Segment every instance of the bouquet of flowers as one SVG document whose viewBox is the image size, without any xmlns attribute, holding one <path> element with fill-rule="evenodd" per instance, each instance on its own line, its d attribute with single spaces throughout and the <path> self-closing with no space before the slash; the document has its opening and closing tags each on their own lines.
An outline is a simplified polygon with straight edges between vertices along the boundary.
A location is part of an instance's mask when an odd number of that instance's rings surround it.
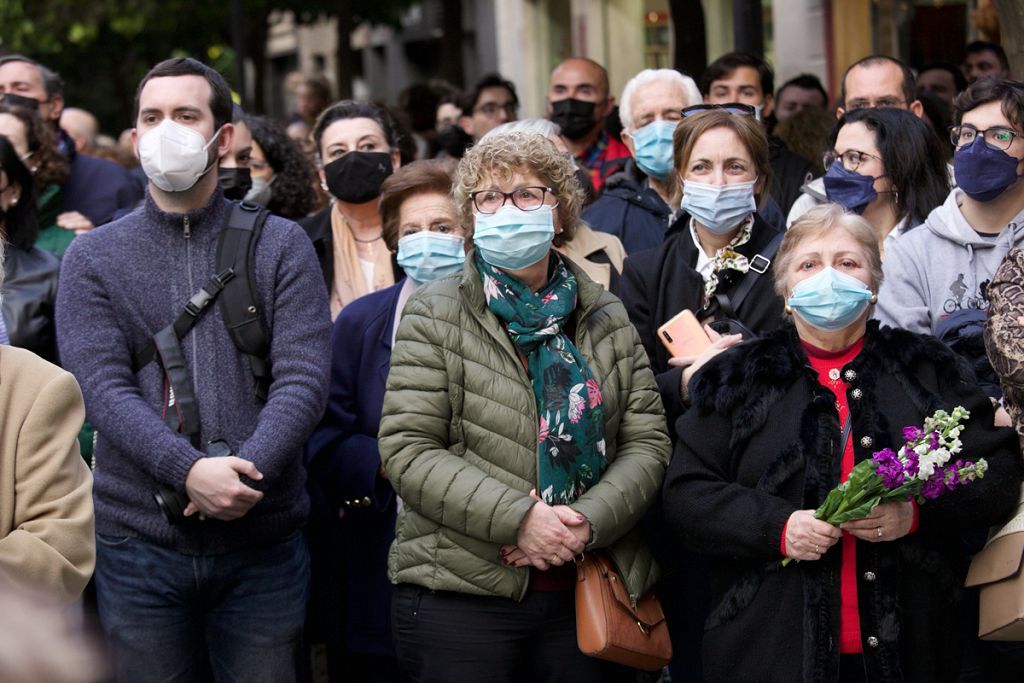
<svg viewBox="0 0 1024 683">
<path fill-rule="evenodd" d="M 861 461 L 854 466 L 847 480 L 832 490 L 815 513 L 814 517 L 836 526 L 848 521 L 865 518 L 880 504 L 905 501 L 915 498 L 920 505 L 958 487 L 983 476 L 987 470 L 987 462 L 982 458 L 976 462 L 954 459 L 963 448 L 959 436 L 964 428 L 960 421 L 970 418 L 970 412 L 958 405 L 951 414 L 941 409 L 925 420 L 923 427 L 909 426 L 903 428 L 905 443 L 895 453 L 890 447 L 874 453 L 871 459 Z M 782 562 L 786 566 L 792 558 L 785 558 Z"/>
</svg>

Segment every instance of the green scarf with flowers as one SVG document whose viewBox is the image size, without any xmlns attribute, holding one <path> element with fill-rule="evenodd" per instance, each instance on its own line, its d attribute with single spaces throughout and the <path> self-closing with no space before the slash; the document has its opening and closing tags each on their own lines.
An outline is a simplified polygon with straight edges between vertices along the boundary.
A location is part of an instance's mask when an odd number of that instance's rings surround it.
<svg viewBox="0 0 1024 683">
<path fill-rule="evenodd" d="M 536 400 L 539 420 L 538 453 L 538 489 L 541 499 L 550 505 L 571 504 L 600 478 L 606 464 L 602 399 L 599 386 L 588 365 L 563 329 L 577 304 L 577 282 L 559 256 L 551 254 L 557 261 L 550 281 L 536 294 L 523 283 L 476 257 L 488 307 L 504 325 L 513 342 L 526 358 Z"/>
</svg>

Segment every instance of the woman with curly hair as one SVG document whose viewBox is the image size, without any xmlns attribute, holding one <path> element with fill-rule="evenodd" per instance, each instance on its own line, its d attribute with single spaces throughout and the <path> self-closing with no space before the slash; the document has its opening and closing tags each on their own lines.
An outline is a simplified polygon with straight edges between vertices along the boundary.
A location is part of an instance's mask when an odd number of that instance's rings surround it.
<svg viewBox="0 0 1024 683">
<path fill-rule="evenodd" d="M 296 143 L 290 139 L 282 128 L 262 117 L 248 116 L 246 120 L 253 138 L 250 172 L 252 179 L 252 187 L 245 199 L 259 203 L 275 214 L 294 220 L 305 218 L 321 207 L 323 198 L 317 191 L 317 181 L 315 170 Z"/>
<path fill-rule="evenodd" d="M 660 487 L 670 448 L 661 404 L 647 358 L 621 303 L 556 250 L 573 237 L 583 199 L 572 162 L 542 135 L 514 132 L 487 137 L 465 153 L 458 167 L 453 192 L 463 229 L 475 244 L 458 276 L 440 278 L 418 289 L 404 307 L 393 346 L 377 444 L 385 475 L 402 501 L 388 563 L 393 584 L 392 621 L 398 662 L 413 681 L 589 681 L 634 680 L 635 673 L 581 653 L 576 636 L 573 557 L 585 549 L 602 550 L 612 558 L 631 596 L 647 592 L 659 573 L 637 526 Z"/>
<path fill-rule="evenodd" d="M 38 220 L 40 228 L 35 245 L 60 256 L 75 236 L 74 231 L 65 229 L 57 224 L 57 217 L 61 209 L 61 188 L 67 178 L 69 169 L 68 160 L 57 150 L 55 133 L 40 117 L 37 113 L 25 107 L 0 103 L 0 135 L 6 136 L 13 146 L 18 156 L 31 173 L 37 196 Z"/>
</svg>

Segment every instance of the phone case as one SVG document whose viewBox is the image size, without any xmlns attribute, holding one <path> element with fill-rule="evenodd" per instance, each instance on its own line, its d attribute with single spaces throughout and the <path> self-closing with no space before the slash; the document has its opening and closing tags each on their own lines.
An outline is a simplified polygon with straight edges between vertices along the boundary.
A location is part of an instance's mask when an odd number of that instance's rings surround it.
<svg viewBox="0 0 1024 683">
<path fill-rule="evenodd" d="M 657 332 L 658 337 L 673 357 L 684 356 L 694 356 L 700 354 L 712 343 L 702 326 L 690 310 L 684 310 L 659 327 Z"/>
</svg>

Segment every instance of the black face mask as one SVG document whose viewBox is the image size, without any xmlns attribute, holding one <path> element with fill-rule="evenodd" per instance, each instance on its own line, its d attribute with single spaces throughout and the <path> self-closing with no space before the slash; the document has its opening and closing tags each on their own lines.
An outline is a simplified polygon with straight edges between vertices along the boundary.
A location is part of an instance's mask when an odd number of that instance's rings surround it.
<svg viewBox="0 0 1024 683">
<path fill-rule="evenodd" d="M 336 198 L 347 203 L 358 204 L 365 203 L 379 196 L 381 186 L 384 180 L 394 172 L 390 153 L 351 151 L 324 166 L 326 183 L 331 194 Z"/>
<path fill-rule="evenodd" d="M 222 168 L 218 168 L 218 180 L 223 191 L 224 196 L 230 200 L 242 200 L 252 185 L 250 169 L 237 167 L 235 168 Z"/>
<path fill-rule="evenodd" d="M 5 93 L 0 100 L 3 104 L 11 106 L 21 106 L 35 111 L 39 111 L 39 101 L 34 98 L 21 96 L 11 93 Z"/>
<path fill-rule="evenodd" d="M 467 133 L 458 125 L 452 125 L 441 130 L 438 135 L 438 143 L 441 149 L 454 158 L 459 159 L 464 155 L 466 148 L 470 146 L 473 141 L 472 137 Z"/>
<path fill-rule="evenodd" d="M 552 102 L 552 113 L 549 119 L 560 126 L 562 135 L 571 140 L 578 140 L 584 137 L 593 129 L 597 122 L 595 115 L 596 103 L 569 98 Z"/>
</svg>

